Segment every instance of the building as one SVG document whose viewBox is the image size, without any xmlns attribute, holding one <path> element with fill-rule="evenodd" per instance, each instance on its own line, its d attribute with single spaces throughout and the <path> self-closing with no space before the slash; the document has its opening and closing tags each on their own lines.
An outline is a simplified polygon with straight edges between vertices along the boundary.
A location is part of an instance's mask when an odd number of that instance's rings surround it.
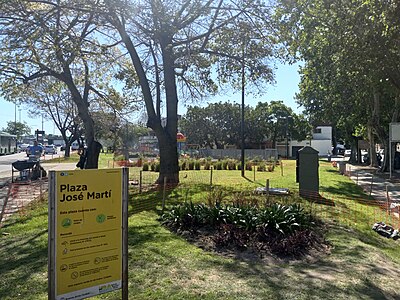
<svg viewBox="0 0 400 300">
<path fill-rule="evenodd" d="M 276 146 L 279 155 L 283 157 L 295 157 L 298 150 L 299 150 L 305 146 L 309 146 L 313 148 L 319 152 L 319 156 L 326 156 L 332 152 L 332 127 L 327 125 L 322 125 L 317 127 L 313 131 L 311 140 L 295 141 L 291 140 L 278 142 Z"/>
<path fill-rule="evenodd" d="M 0 132 L 0 155 L 7 154 L 16 153 L 17 151 L 17 136 L 4 132 Z"/>
</svg>

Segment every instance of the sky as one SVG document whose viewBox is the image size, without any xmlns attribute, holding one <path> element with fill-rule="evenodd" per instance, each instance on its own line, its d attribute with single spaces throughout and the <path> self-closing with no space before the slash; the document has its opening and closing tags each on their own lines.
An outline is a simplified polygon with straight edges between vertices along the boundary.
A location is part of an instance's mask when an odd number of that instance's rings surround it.
<svg viewBox="0 0 400 300">
<path fill-rule="evenodd" d="M 292 108 L 295 113 L 300 113 L 301 111 L 297 106 L 294 99 L 295 94 L 298 92 L 298 86 L 300 79 L 298 72 L 298 65 L 288 65 L 278 64 L 277 69 L 275 74 L 276 82 L 274 86 L 268 86 L 267 93 L 258 98 L 255 98 L 249 95 L 245 97 L 245 104 L 255 107 L 257 103 L 261 101 L 282 100 L 284 104 Z M 13 103 L 6 101 L 0 97 L 0 130 L 6 127 L 8 121 L 26 122 L 31 128 L 32 135 L 36 129 L 43 130 L 48 134 L 60 134 L 53 122 L 44 118 L 32 116 L 30 115 L 26 106 L 15 106 Z M 229 95 L 229 99 L 235 102 L 241 103 L 241 95 L 240 92 L 235 94 Z M 226 95 L 225 97 L 210 99 L 213 102 L 226 101 L 227 97 Z M 179 114 L 185 114 L 185 108 L 179 108 Z"/>
</svg>

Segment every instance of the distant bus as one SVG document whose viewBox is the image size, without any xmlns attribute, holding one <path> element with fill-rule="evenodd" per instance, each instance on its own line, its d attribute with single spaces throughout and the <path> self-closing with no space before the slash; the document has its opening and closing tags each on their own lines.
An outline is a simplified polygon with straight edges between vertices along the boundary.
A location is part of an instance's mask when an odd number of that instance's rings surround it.
<svg viewBox="0 0 400 300">
<path fill-rule="evenodd" d="M 12 135 L 8 133 L 4 132 L 0 132 L 0 155 L 8 154 L 17 153 L 17 137 L 16 135 Z"/>
</svg>

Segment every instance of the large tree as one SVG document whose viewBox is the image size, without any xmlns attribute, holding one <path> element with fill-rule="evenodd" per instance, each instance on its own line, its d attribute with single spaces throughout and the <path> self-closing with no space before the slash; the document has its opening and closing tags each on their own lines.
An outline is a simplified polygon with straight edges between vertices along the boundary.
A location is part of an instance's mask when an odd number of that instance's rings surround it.
<svg viewBox="0 0 400 300">
<path fill-rule="evenodd" d="M 106 19 L 117 31 L 130 57 L 134 72 L 129 78 L 136 77 L 139 82 L 148 117 L 147 125 L 154 130 L 159 142 L 160 150 L 160 174 L 158 182 L 163 182 L 165 176 L 168 182 L 177 183 L 179 179 L 178 153 L 176 140 L 177 126 L 178 102 L 188 98 L 199 98 L 216 93 L 219 85 L 228 83 L 235 87 L 240 87 L 242 68 L 245 64 L 246 76 L 255 85 L 272 80 L 272 72 L 268 65 L 268 58 L 272 55 L 273 42 L 268 25 L 268 9 L 264 1 L 247 0 L 238 2 L 218 0 L 194 0 L 162 1 L 158 0 L 136 1 L 122 1 L 104 1 L 108 8 Z M 165 109 L 165 127 L 162 123 L 162 109 Z"/>
<path fill-rule="evenodd" d="M 298 99 L 301 104 L 305 106 L 307 112 L 314 121 L 324 121 L 330 123 L 356 141 L 356 128 L 365 127 L 365 135 L 373 146 L 376 136 L 383 145 L 387 140 L 388 121 L 397 121 L 399 111 L 400 79 L 400 39 L 399 2 L 382 0 L 362 1 L 316 0 L 311 2 L 306 0 L 290 1 L 278 1 L 277 18 L 286 47 L 292 57 L 302 59 L 305 63 L 301 71 L 302 77 Z M 372 163 L 374 163 L 374 147 L 371 147 Z"/>
<path fill-rule="evenodd" d="M 101 88 L 109 83 L 108 70 L 112 70 L 116 65 L 112 56 L 104 57 L 108 52 L 105 42 L 105 37 L 100 40 L 99 25 L 99 14 L 93 10 L 73 9 L 75 4 L 77 8 L 82 5 L 82 1 L 70 1 L 56 0 L 52 1 L 28 0 L 23 1 L 12 0 L 0 2 L 0 41 L 1 45 L 0 78 L 2 82 L 2 92 L 7 99 L 12 100 L 20 94 L 20 84 L 29 84 L 43 78 L 49 78 L 57 80 L 65 84 L 77 109 L 78 115 L 82 121 L 85 132 L 85 137 L 88 147 L 88 155 L 86 168 L 97 168 L 100 148 L 95 139 L 94 123 L 89 108 L 90 103 L 96 97 L 106 97 Z"/>
</svg>

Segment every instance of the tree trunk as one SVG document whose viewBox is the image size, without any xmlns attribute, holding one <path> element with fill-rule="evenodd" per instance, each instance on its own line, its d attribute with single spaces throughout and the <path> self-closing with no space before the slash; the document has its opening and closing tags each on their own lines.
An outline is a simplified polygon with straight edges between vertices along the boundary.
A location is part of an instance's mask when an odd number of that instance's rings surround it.
<svg viewBox="0 0 400 300">
<path fill-rule="evenodd" d="M 98 167 L 98 160 L 100 152 L 102 148 L 102 145 L 98 142 L 93 140 L 90 144 L 88 142 L 88 147 L 86 151 L 87 151 L 86 156 L 87 154 L 86 160 L 85 169 L 97 169 Z"/>
<path fill-rule="evenodd" d="M 70 70 L 67 66 L 64 70 L 64 75 L 63 79 L 72 95 L 72 99 L 76 105 L 78 109 L 78 115 L 82 121 L 84 125 L 85 133 L 85 138 L 87 146 L 85 169 L 98 169 L 98 159 L 102 145 L 95 140 L 95 135 L 94 122 L 89 112 L 88 93 L 88 83 L 86 83 L 85 90 L 82 95 L 74 83 Z"/>
<path fill-rule="evenodd" d="M 114 12 L 110 16 L 110 21 L 114 24 L 120 35 L 126 47 L 137 75 L 142 92 L 148 117 L 147 126 L 153 129 L 158 139 L 160 150 L 160 173 L 156 183 L 163 183 L 166 177 L 168 183 L 179 183 L 179 169 L 176 138 L 177 130 L 177 115 L 178 99 L 175 78 L 175 73 L 174 58 L 172 44 L 172 40 L 168 33 L 160 34 L 160 40 L 162 55 L 164 78 L 165 88 L 166 108 L 167 120 L 165 129 L 161 125 L 161 120 L 160 111 L 157 106 L 158 115 L 154 108 L 153 97 L 148 79 L 141 60 L 137 51 L 129 35 L 126 31 L 124 24 Z M 159 100 L 156 105 L 160 105 Z"/>
<path fill-rule="evenodd" d="M 161 127 L 161 129 L 154 131 L 158 139 L 160 152 L 160 171 L 159 176 L 156 183 L 160 184 L 164 184 L 164 178 L 166 178 L 166 182 L 171 184 L 175 184 L 179 183 L 179 172 L 178 155 L 177 148 L 176 135 L 172 138 L 165 129 Z"/>
<path fill-rule="evenodd" d="M 179 183 L 179 167 L 176 136 L 178 127 L 178 99 L 175 75 L 175 61 L 172 46 L 171 48 L 172 40 L 172 34 L 165 33 L 161 35 L 161 41 L 160 41 L 162 52 L 162 57 L 164 69 L 164 78 L 166 102 L 167 122 L 162 134 L 158 137 L 160 148 L 160 174 L 158 182 L 166 177 L 168 183 Z"/>
<path fill-rule="evenodd" d="M 70 150 L 71 144 L 68 140 L 68 142 L 66 142 L 65 147 L 64 157 L 70 157 Z"/>
</svg>

